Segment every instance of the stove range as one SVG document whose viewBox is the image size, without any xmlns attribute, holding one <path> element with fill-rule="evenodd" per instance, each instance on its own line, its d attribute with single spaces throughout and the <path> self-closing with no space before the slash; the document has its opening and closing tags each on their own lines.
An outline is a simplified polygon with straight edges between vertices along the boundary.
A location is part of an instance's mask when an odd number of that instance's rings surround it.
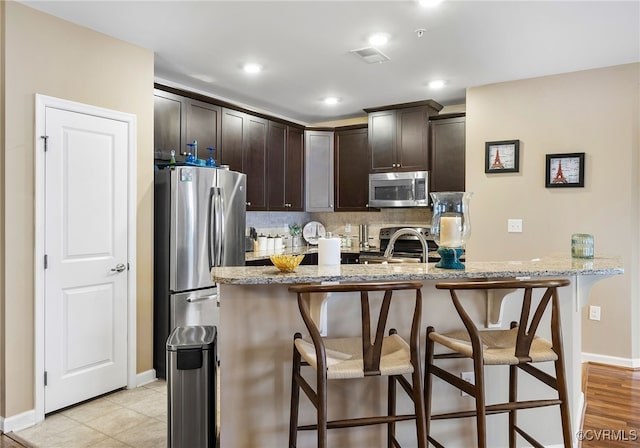
<svg viewBox="0 0 640 448">
<path fill-rule="evenodd" d="M 361 251 L 359 259 L 361 263 L 373 263 L 385 261 L 383 255 L 388 245 L 392 235 L 399 229 L 409 227 L 417 231 L 425 237 L 428 247 L 428 252 L 435 252 L 438 247 L 433 238 L 430 231 L 430 227 L 423 227 L 404 226 L 400 227 L 389 227 L 381 228 L 379 234 L 380 248 L 377 250 Z M 403 235 L 397 239 L 394 245 L 393 261 L 398 262 L 418 262 L 422 261 L 422 246 L 417 236 L 413 235 Z M 440 260 L 439 256 L 433 257 L 429 256 L 429 262 L 435 262 Z"/>
</svg>

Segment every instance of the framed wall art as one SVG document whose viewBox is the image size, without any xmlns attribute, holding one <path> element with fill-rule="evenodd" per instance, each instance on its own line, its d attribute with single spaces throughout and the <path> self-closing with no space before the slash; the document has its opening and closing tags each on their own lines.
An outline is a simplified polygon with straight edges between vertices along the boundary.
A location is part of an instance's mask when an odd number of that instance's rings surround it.
<svg viewBox="0 0 640 448">
<path fill-rule="evenodd" d="M 563 187 L 584 187 L 584 175 L 585 153 L 565 153 L 561 154 L 546 154 L 546 163 L 545 186 L 548 188 Z"/>
<path fill-rule="evenodd" d="M 506 140 L 504 141 L 485 142 L 485 173 L 498 173 L 519 172 L 519 152 L 520 140 Z"/>
</svg>

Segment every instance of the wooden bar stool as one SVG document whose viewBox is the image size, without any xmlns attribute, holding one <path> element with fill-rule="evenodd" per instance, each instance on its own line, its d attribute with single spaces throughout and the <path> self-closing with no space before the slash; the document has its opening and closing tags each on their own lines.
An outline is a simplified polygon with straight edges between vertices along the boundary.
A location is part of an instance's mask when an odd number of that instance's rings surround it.
<svg viewBox="0 0 640 448">
<path fill-rule="evenodd" d="M 438 334 L 432 326 L 427 328 L 425 367 L 425 397 L 428 441 L 438 448 L 444 447 L 431 436 L 429 423 L 439 419 L 476 417 L 478 448 L 486 448 L 486 415 L 509 413 L 509 447 L 515 448 L 518 434 L 534 447 L 539 448 L 544 447 L 517 424 L 517 410 L 559 405 L 563 436 L 564 447 L 572 447 L 572 441 L 567 389 L 564 367 L 562 339 L 557 288 L 570 284 L 568 279 L 540 279 L 533 280 L 470 281 L 457 283 L 438 283 L 435 288 L 449 290 L 454 305 L 466 330 L 445 334 Z M 460 298 L 464 295 L 458 291 L 469 290 L 487 291 L 492 289 L 513 290 L 522 290 L 522 306 L 519 322 L 512 322 L 509 329 L 479 330 L 466 311 Z M 475 410 L 454 412 L 432 415 L 431 404 L 432 376 L 438 377 L 475 398 Z M 484 367 L 490 365 L 509 365 L 509 402 L 485 405 L 484 376 Z M 557 391 L 557 399 L 517 400 L 518 385 L 517 380 L 518 368 Z M 469 358 L 473 360 L 475 384 L 466 381 L 434 364 L 434 359 Z M 551 342 L 536 335 L 543 315 L 550 303 L 551 309 L 550 327 L 551 333 Z M 541 362 L 553 362 L 555 367 L 555 377 L 532 365 Z M 535 290 L 542 291 L 542 296 L 531 316 L 532 305 L 535 301 L 532 297 Z M 436 342 L 449 349 L 447 353 L 434 355 L 434 346 Z"/>
<path fill-rule="evenodd" d="M 417 447 L 426 448 L 426 436 L 419 342 L 421 315 L 421 281 L 404 282 L 335 284 L 329 285 L 309 284 L 289 286 L 289 290 L 297 294 L 299 308 L 311 340 L 304 340 L 299 332 L 294 335 L 289 448 L 297 447 L 297 430 L 317 430 L 317 448 L 327 448 L 327 429 L 372 425 L 387 424 L 388 447 L 400 447 L 395 437 L 395 425 L 397 421 L 416 420 Z M 389 376 L 388 411 L 386 415 L 327 421 L 327 394 L 328 380 L 339 379 L 360 379 L 368 376 Z M 360 326 L 361 336 L 345 338 L 322 337 L 310 311 L 310 293 L 350 293 L 359 292 Z M 392 297 L 396 299 L 414 297 L 415 303 L 410 325 L 410 336 L 408 342 L 399 336 L 395 329 L 390 329 L 386 337 L 385 333 Z M 298 426 L 298 416 L 300 387 L 316 408 L 316 424 Z M 396 415 L 396 382 L 400 384 L 412 400 L 415 412 L 409 415 Z M 369 293 L 384 293 L 377 317 L 375 339 L 371 341 L 372 312 L 369 302 Z M 309 366 L 316 371 L 316 390 L 301 376 L 301 366 Z M 393 295 L 393 291 L 414 290 L 416 295 L 399 294 Z M 410 383 L 403 375 L 411 375 Z"/>
</svg>

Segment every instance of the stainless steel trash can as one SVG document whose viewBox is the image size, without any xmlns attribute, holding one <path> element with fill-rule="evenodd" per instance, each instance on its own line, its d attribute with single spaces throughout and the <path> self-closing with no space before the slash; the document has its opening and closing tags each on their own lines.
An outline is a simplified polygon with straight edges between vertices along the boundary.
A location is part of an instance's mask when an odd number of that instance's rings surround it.
<svg viewBox="0 0 640 448">
<path fill-rule="evenodd" d="M 168 404 L 168 448 L 216 448 L 216 374 L 217 358 L 216 349 L 217 329 L 213 326 L 188 326 L 175 328 L 167 340 L 167 382 Z"/>
</svg>

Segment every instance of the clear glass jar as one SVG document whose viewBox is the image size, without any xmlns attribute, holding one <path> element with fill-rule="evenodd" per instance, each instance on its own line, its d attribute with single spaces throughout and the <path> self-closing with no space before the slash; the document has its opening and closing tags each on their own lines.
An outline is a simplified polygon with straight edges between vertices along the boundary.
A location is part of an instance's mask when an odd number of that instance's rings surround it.
<svg viewBox="0 0 640 448">
<path fill-rule="evenodd" d="M 587 234 L 573 234 L 571 237 L 571 253 L 572 257 L 577 258 L 594 258 L 594 240 L 593 235 Z"/>
</svg>

